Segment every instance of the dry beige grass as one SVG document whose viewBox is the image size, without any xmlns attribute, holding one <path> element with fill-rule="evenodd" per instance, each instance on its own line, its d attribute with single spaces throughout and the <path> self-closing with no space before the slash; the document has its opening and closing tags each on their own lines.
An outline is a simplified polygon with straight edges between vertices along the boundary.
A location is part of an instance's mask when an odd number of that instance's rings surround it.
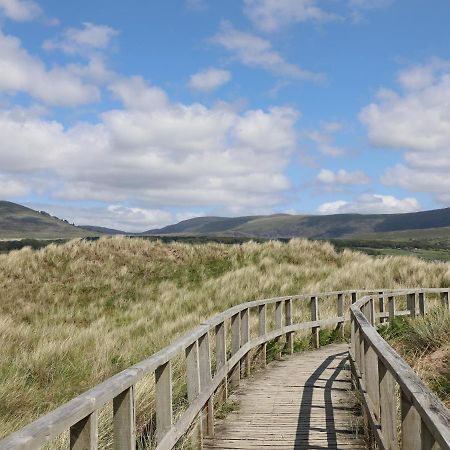
<svg viewBox="0 0 450 450">
<path fill-rule="evenodd" d="M 295 239 L 288 244 L 276 242 L 235 245 L 207 244 L 194 245 L 174 243 L 168 244 L 119 237 L 90 242 L 76 240 L 61 246 L 51 246 L 36 252 L 27 249 L 0 256 L 0 344 L 3 350 L 0 365 L 0 436 L 5 435 L 166 345 L 204 319 L 235 304 L 259 298 L 326 290 L 387 287 L 393 288 L 423 286 L 441 287 L 450 285 L 450 264 L 432 264 L 410 257 L 396 257 L 374 258 L 358 253 L 347 251 L 338 254 L 330 244 Z M 148 380 L 137 388 L 140 426 L 151 417 L 152 400 L 149 395 L 153 381 Z"/>
</svg>

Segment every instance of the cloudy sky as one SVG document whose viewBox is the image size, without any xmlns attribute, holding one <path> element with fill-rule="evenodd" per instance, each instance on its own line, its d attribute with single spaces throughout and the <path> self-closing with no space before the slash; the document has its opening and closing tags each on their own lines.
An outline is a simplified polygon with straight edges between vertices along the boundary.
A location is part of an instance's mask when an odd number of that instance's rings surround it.
<svg viewBox="0 0 450 450">
<path fill-rule="evenodd" d="M 446 0 L 104 0 L 67 2 L 59 0 L 0 0 L 0 198 L 42 209 L 79 224 L 95 224 L 138 232 L 198 215 L 242 215 L 280 212 L 326 214 L 348 212 L 404 212 L 450 206 L 450 3 Z"/>
</svg>

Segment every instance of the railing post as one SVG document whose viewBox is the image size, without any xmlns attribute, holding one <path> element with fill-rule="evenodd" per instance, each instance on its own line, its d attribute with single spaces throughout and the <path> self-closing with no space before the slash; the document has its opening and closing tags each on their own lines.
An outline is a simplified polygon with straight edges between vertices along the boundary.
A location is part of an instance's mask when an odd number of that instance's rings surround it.
<svg viewBox="0 0 450 450">
<path fill-rule="evenodd" d="M 357 292 L 352 292 L 351 295 L 351 302 L 352 304 L 356 303 L 357 299 Z"/>
<path fill-rule="evenodd" d="M 365 341 L 364 336 L 362 330 L 359 330 L 359 341 L 357 350 L 359 353 L 359 361 L 360 363 L 359 368 L 362 381 L 365 383 L 365 355 L 364 346 L 365 348 L 364 341 Z"/>
<path fill-rule="evenodd" d="M 258 333 L 260 337 L 265 335 L 267 330 L 266 325 L 266 304 L 263 304 L 258 306 L 258 318 L 259 320 Z M 262 367 L 266 367 L 266 360 L 267 344 L 265 341 L 260 347 Z"/>
<path fill-rule="evenodd" d="M 210 346 L 209 337 L 209 332 L 207 332 L 198 339 L 199 353 L 199 361 L 200 383 L 200 391 L 204 391 L 210 384 L 212 379 L 211 372 Z M 203 424 L 203 431 L 209 436 L 214 436 L 214 395 L 213 393 L 206 403 L 206 413 Z"/>
<path fill-rule="evenodd" d="M 441 303 L 442 307 L 449 309 L 450 308 L 449 295 L 449 291 L 444 291 L 446 292 L 441 292 L 440 296 L 441 298 Z"/>
<path fill-rule="evenodd" d="M 220 324 L 216 325 L 215 329 L 216 343 L 216 367 L 218 372 L 226 363 L 226 332 L 225 323 L 221 322 Z M 223 403 L 227 400 L 228 394 L 228 389 L 227 376 L 225 376 L 221 398 L 221 402 Z"/>
<path fill-rule="evenodd" d="M 344 316 L 344 295 L 343 293 L 339 293 L 337 299 L 337 316 L 340 318 Z M 344 322 L 342 322 L 338 324 L 338 326 L 339 334 L 341 338 L 344 338 Z"/>
<path fill-rule="evenodd" d="M 381 431 L 385 442 L 389 450 L 395 450 L 398 448 L 397 429 L 397 411 L 396 404 L 395 381 L 393 377 L 382 362 L 378 357 L 379 394 L 380 414 L 380 419 Z"/>
<path fill-rule="evenodd" d="M 97 411 L 95 411 L 77 423 L 70 428 L 70 450 L 97 450 L 98 446 L 98 415 Z"/>
<path fill-rule="evenodd" d="M 389 296 L 388 299 L 389 317 L 389 321 L 391 325 L 394 321 L 396 312 L 395 297 L 393 296 Z"/>
<path fill-rule="evenodd" d="M 318 321 L 319 314 L 318 307 L 318 299 L 316 296 L 312 296 L 314 297 L 311 297 L 310 305 L 311 313 L 311 321 Z M 317 349 L 320 347 L 320 338 L 319 333 L 320 327 L 318 326 L 313 326 L 312 329 L 312 346 Z"/>
<path fill-rule="evenodd" d="M 365 370 L 365 380 L 366 390 L 369 397 L 373 405 L 375 415 L 379 420 L 380 416 L 380 406 L 379 402 L 380 398 L 379 389 L 378 361 L 378 357 L 375 351 L 368 341 L 364 341 L 364 354 L 365 358 L 364 362 Z"/>
<path fill-rule="evenodd" d="M 292 324 L 292 299 L 288 298 L 285 302 L 285 326 L 288 326 Z M 286 339 L 285 352 L 289 354 L 293 354 L 294 337 L 294 333 L 293 332 L 289 332 L 287 333 L 286 334 Z"/>
<path fill-rule="evenodd" d="M 187 387 L 188 400 L 189 404 L 196 399 L 200 392 L 199 354 L 198 347 L 198 342 L 196 341 L 186 348 L 186 365 Z M 196 424 L 193 429 L 192 434 L 192 443 L 195 448 L 203 449 L 202 434 L 202 420 L 196 419 Z"/>
<path fill-rule="evenodd" d="M 372 326 L 375 326 L 376 317 L 375 314 L 375 299 L 376 298 L 372 297 L 369 299 L 368 308 L 369 320 Z"/>
<path fill-rule="evenodd" d="M 434 446 L 436 441 L 432 435 L 429 431 L 426 425 L 422 419 L 421 422 L 421 450 L 432 450 Z"/>
<path fill-rule="evenodd" d="M 278 300 L 275 304 L 275 329 L 278 330 L 282 328 L 282 302 Z M 274 340 L 278 343 L 280 342 L 280 338 L 279 337 Z M 277 357 L 281 357 L 281 347 L 280 350 Z"/>
<path fill-rule="evenodd" d="M 426 313 L 426 300 L 425 293 L 423 292 L 418 293 L 419 310 L 420 315 L 424 316 Z"/>
<path fill-rule="evenodd" d="M 384 296 L 384 292 L 379 292 L 379 310 L 380 314 L 383 314 L 385 311 L 385 305 Z M 380 323 L 383 324 L 386 320 L 384 317 L 380 317 Z"/>
<path fill-rule="evenodd" d="M 420 434 L 421 428 L 421 419 L 419 414 L 409 400 L 402 391 L 401 394 L 401 410 L 402 424 L 401 428 L 402 434 L 402 450 L 421 450 L 421 438 Z"/>
<path fill-rule="evenodd" d="M 416 308 L 416 293 L 410 293 L 409 295 L 408 293 L 409 299 L 410 313 L 410 317 L 415 318 L 416 316 L 417 309 Z"/>
<path fill-rule="evenodd" d="M 133 386 L 124 391 L 113 399 L 113 421 L 114 443 L 114 450 L 135 450 L 136 446 L 135 425 L 135 413 L 134 390 Z M 167 430 L 165 428 L 162 434 L 157 432 L 158 436 L 158 439 L 161 439 Z M 163 413 L 166 411 L 162 408 Z M 158 405 L 158 398 L 157 400 L 157 407 Z"/>
<path fill-rule="evenodd" d="M 241 348 L 250 340 L 249 317 L 249 309 L 247 308 L 241 311 Z M 248 351 L 243 358 L 244 364 L 245 376 L 250 376 L 250 354 Z"/>
<path fill-rule="evenodd" d="M 239 351 L 240 347 L 240 314 L 238 313 L 231 317 L 231 330 L 232 334 L 231 351 L 232 356 Z M 239 387 L 240 381 L 240 361 L 238 361 L 235 366 L 232 370 L 230 378 L 230 383 L 233 388 Z"/>
</svg>

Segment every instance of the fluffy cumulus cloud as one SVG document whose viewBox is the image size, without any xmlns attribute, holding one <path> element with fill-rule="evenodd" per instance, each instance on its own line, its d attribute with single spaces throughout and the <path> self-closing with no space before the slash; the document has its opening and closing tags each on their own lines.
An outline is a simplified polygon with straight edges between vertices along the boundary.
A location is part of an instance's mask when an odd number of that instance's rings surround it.
<svg viewBox="0 0 450 450">
<path fill-rule="evenodd" d="M 3 34 L 0 30 L 0 92 L 12 94 L 19 92 L 26 93 L 39 100 L 52 105 L 69 106 L 74 106 L 98 100 L 99 96 L 99 89 L 94 85 L 88 82 L 76 72 L 76 67 L 55 66 L 48 68 L 39 58 L 35 57 L 22 47 L 20 40 L 16 37 Z"/>
<path fill-rule="evenodd" d="M 223 22 L 218 33 L 210 41 L 221 46 L 231 53 L 236 60 L 245 65 L 252 67 L 258 67 L 275 74 L 285 76 L 293 79 L 318 81 L 322 79 L 321 75 L 304 69 L 297 65 L 289 62 L 279 53 L 274 50 L 270 41 L 250 33 L 241 31 L 234 28 L 229 22 Z"/>
<path fill-rule="evenodd" d="M 0 198 L 12 198 L 19 197 L 27 195 L 30 191 L 29 187 L 23 182 L 10 177 L 5 176 L 0 173 Z"/>
<path fill-rule="evenodd" d="M 117 31 L 110 27 L 105 25 L 97 25 L 87 22 L 83 24 L 82 28 L 69 28 L 65 30 L 59 38 L 51 40 L 44 41 L 43 47 L 48 50 L 59 49 L 68 54 L 84 54 L 87 52 L 104 50 L 109 46 L 111 41 L 118 33 Z"/>
<path fill-rule="evenodd" d="M 369 138 L 373 146 L 394 149 L 402 151 L 404 158 L 402 163 L 387 169 L 382 179 L 385 184 L 400 186 L 410 191 L 433 193 L 437 201 L 450 206 L 448 175 L 450 171 L 450 95 L 450 65 L 448 61 L 434 60 L 427 64 L 410 68 L 401 72 L 398 77 L 399 87 L 398 91 L 383 89 L 379 92 L 376 100 L 361 111 L 360 118 L 367 128 Z"/>
<path fill-rule="evenodd" d="M 420 209 L 420 205 L 416 199 L 411 197 L 402 199 L 398 199 L 392 196 L 387 195 L 369 194 L 363 194 L 351 201 L 340 200 L 333 202 L 324 203 L 320 205 L 317 211 L 320 214 L 342 214 L 347 213 L 370 214 L 403 213 L 417 211 Z"/>
<path fill-rule="evenodd" d="M 314 143 L 318 152 L 323 156 L 332 157 L 339 157 L 346 154 L 347 150 L 336 144 L 336 134 L 344 128 L 340 122 L 325 122 L 319 129 L 307 131 L 305 133 L 305 138 Z"/>
<path fill-rule="evenodd" d="M 256 27 L 261 30 L 268 32 L 275 31 L 289 24 L 312 20 L 317 21 L 327 21 L 336 19 L 336 15 L 326 11 L 319 7 L 316 0 L 244 0 L 244 11 Z"/>
<path fill-rule="evenodd" d="M 0 114 L 0 166 L 5 174 L 28 174 L 48 180 L 53 180 L 52 193 L 54 197 L 66 200 L 95 200 L 116 204 L 130 199 L 142 205 L 151 205 L 157 209 L 170 206 L 180 207 L 216 205 L 227 211 L 241 212 L 264 208 L 268 210 L 281 201 L 290 184 L 284 172 L 296 144 L 295 124 L 299 113 L 288 107 L 239 111 L 224 103 L 210 108 L 200 104 L 184 104 L 171 102 L 163 90 L 147 84 L 141 77 L 119 79 L 110 85 L 111 92 L 123 103 L 123 108 L 104 112 L 97 123 L 79 123 L 69 128 L 39 115 L 4 111 Z"/>
<path fill-rule="evenodd" d="M 42 10 L 36 2 L 31 0 L 0 0 L 0 15 L 4 14 L 3 15 L 9 19 L 20 22 L 24 22 L 34 20 L 42 14 Z"/>
<path fill-rule="evenodd" d="M 347 171 L 343 169 L 334 172 L 326 169 L 322 169 L 317 176 L 317 180 L 322 183 L 326 185 L 352 185 L 365 184 L 370 181 L 367 175 L 362 171 Z"/>
<path fill-rule="evenodd" d="M 205 92 L 210 92 L 227 83 L 231 80 L 231 73 L 226 70 L 214 68 L 209 68 L 192 75 L 190 78 L 189 85 L 192 89 Z"/>
</svg>

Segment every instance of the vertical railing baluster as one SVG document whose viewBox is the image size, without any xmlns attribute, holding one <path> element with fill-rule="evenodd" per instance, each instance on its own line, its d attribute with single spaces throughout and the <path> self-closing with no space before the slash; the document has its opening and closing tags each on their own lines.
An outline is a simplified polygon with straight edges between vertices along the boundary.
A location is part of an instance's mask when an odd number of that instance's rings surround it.
<svg viewBox="0 0 450 450">
<path fill-rule="evenodd" d="M 211 371 L 210 343 L 209 340 L 209 332 L 207 332 L 198 339 L 199 353 L 199 361 L 200 383 L 200 391 L 202 392 L 206 390 L 211 383 L 212 376 Z M 210 436 L 214 436 L 214 394 L 212 394 L 206 404 L 206 412 L 203 424 L 203 432 Z"/>
<path fill-rule="evenodd" d="M 344 314 L 344 294 L 342 293 L 338 293 L 337 302 L 337 317 L 339 318 L 343 318 Z M 338 326 L 339 334 L 341 338 L 344 338 L 344 322 L 342 322 L 338 324 Z"/>
<path fill-rule="evenodd" d="M 432 436 L 423 420 L 421 420 L 421 450 L 432 450 L 436 442 L 433 436 Z"/>
<path fill-rule="evenodd" d="M 186 348 L 186 366 L 187 388 L 188 402 L 191 403 L 196 399 L 200 392 L 199 354 L 198 347 L 198 342 L 196 341 Z M 203 448 L 202 433 L 202 423 L 201 419 L 196 419 L 196 423 L 192 431 L 192 445 L 196 448 L 201 449 Z"/>
<path fill-rule="evenodd" d="M 449 309 L 450 307 L 449 295 L 449 291 L 444 291 L 446 292 L 441 292 L 440 296 L 441 298 L 441 304 L 443 308 Z"/>
<path fill-rule="evenodd" d="M 113 399 L 113 419 L 114 441 L 114 450 L 135 450 L 136 446 L 135 423 L 135 412 L 134 387 L 132 386 Z M 163 436 L 164 433 L 159 435 L 160 440 Z"/>
<path fill-rule="evenodd" d="M 242 309 L 241 313 L 241 348 L 250 341 L 249 315 L 249 309 L 247 308 L 243 310 Z M 243 358 L 245 374 L 246 377 L 250 376 L 250 352 L 247 352 Z"/>
<path fill-rule="evenodd" d="M 421 292 L 418 294 L 419 310 L 420 315 L 424 316 L 426 313 L 426 297 L 424 292 Z"/>
<path fill-rule="evenodd" d="M 411 293 L 409 294 L 410 300 L 409 299 L 410 309 L 410 317 L 415 318 L 416 316 L 417 311 L 416 306 L 416 293 Z"/>
<path fill-rule="evenodd" d="M 266 304 L 261 304 L 263 305 L 259 305 L 258 310 L 259 325 L 258 328 L 259 336 L 263 336 L 265 335 L 267 330 L 266 321 Z M 262 366 L 265 367 L 266 365 L 266 361 L 267 345 L 265 342 L 260 346 L 261 358 Z"/>
<path fill-rule="evenodd" d="M 378 358 L 379 395 L 381 432 L 389 450 L 395 450 L 398 448 L 397 427 L 397 410 L 396 401 L 397 397 L 395 391 L 395 381 L 392 375 L 386 368 L 383 362 Z"/>
<path fill-rule="evenodd" d="M 357 299 L 357 292 L 352 292 L 351 295 L 351 302 L 352 304 L 356 303 Z"/>
<path fill-rule="evenodd" d="M 70 450 L 98 450 L 98 414 L 96 410 L 93 413 L 81 420 L 70 428 Z"/>
<path fill-rule="evenodd" d="M 396 313 L 396 308 L 395 297 L 393 296 L 389 296 L 388 299 L 389 317 L 389 322 L 392 324 L 394 321 Z"/>
<path fill-rule="evenodd" d="M 384 292 L 380 291 L 379 294 L 379 310 L 381 316 L 385 311 L 385 305 L 384 296 Z M 385 322 L 386 320 L 384 317 L 380 316 L 380 322 L 381 324 Z"/>
<path fill-rule="evenodd" d="M 318 300 L 317 296 L 313 296 L 310 301 L 311 319 L 314 322 L 319 320 Z M 317 349 L 320 347 L 320 337 L 319 333 L 320 331 L 320 327 L 318 326 L 313 326 L 312 329 L 312 346 Z"/>
<path fill-rule="evenodd" d="M 292 324 L 292 299 L 288 298 L 285 302 L 285 326 L 288 326 Z M 289 332 L 287 333 L 286 334 L 286 339 L 285 352 L 289 354 L 293 354 L 294 340 L 294 334 L 293 332 Z"/>
<path fill-rule="evenodd" d="M 401 412 L 402 424 L 401 428 L 402 434 L 401 433 L 402 450 L 421 450 L 421 438 L 420 434 L 421 428 L 421 420 L 420 416 L 410 401 L 402 390 L 401 395 Z"/>
<path fill-rule="evenodd" d="M 375 351 L 368 341 L 364 341 L 364 356 L 365 376 L 365 380 L 366 390 L 369 397 L 375 409 L 374 413 L 378 420 L 380 417 L 379 392 L 378 360 L 378 357 Z"/>
<path fill-rule="evenodd" d="M 226 332 L 225 323 L 221 322 L 220 324 L 216 325 L 215 329 L 216 343 L 216 365 L 217 373 L 226 363 Z M 224 381 L 222 384 L 222 390 L 220 400 L 221 403 L 223 403 L 227 400 L 228 394 L 228 386 L 227 377 L 226 375 Z"/>
<path fill-rule="evenodd" d="M 240 348 L 240 314 L 238 313 L 231 317 L 231 331 L 232 335 L 231 352 L 232 355 L 236 354 Z M 240 361 L 238 361 L 232 370 L 230 377 L 230 381 L 231 387 L 235 388 L 239 386 L 240 382 Z"/>
<path fill-rule="evenodd" d="M 275 304 L 275 326 L 276 330 L 278 330 L 282 328 L 282 302 L 278 300 Z M 280 337 L 279 337 L 274 340 L 279 344 L 280 344 Z M 281 357 L 281 345 L 278 353 L 278 357 Z"/>
</svg>

